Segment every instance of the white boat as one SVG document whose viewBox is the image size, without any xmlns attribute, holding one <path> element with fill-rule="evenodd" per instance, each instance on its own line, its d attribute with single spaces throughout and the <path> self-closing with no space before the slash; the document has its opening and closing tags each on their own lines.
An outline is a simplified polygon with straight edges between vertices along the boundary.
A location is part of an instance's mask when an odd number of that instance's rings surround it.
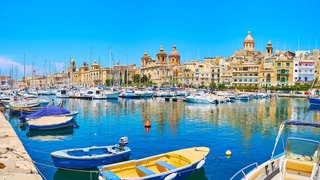
<svg viewBox="0 0 320 180">
<path fill-rule="evenodd" d="M 11 113 L 15 112 L 19 112 L 23 109 L 33 107 L 39 106 L 40 102 L 39 98 L 24 98 L 19 100 L 15 95 L 14 101 L 10 100 L 8 104 L 8 108 L 9 108 Z"/>
<path fill-rule="evenodd" d="M 103 92 L 104 91 L 98 88 L 91 88 L 87 91 L 86 95 L 91 96 L 92 96 L 93 99 L 107 99 L 107 97 L 105 93 Z"/>
<path fill-rule="evenodd" d="M 57 93 L 56 92 L 56 97 L 59 98 L 69 98 L 69 94 L 68 94 L 66 89 L 59 89 Z"/>
<path fill-rule="evenodd" d="M 128 90 L 123 92 L 118 96 L 120 97 L 133 99 L 137 99 L 141 97 L 138 93 L 137 95 L 134 90 Z"/>
<path fill-rule="evenodd" d="M 295 129 L 301 128 L 302 126 L 309 127 L 320 128 L 320 123 L 318 123 L 299 121 L 287 120 L 282 123 L 279 130 L 272 153 L 271 154 L 271 159 L 259 165 L 255 163 L 249 165 L 237 172 L 230 180 L 239 179 L 238 176 L 243 176 L 242 179 L 248 180 L 259 179 L 280 180 L 278 179 L 303 180 L 319 180 L 320 178 L 319 162 L 320 152 L 320 144 L 319 140 L 307 139 L 304 137 L 288 137 L 286 141 L 286 147 L 283 147 L 285 151 L 275 156 L 274 155 L 276 148 L 285 126 L 296 126 Z"/>
<path fill-rule="evenodd" d="M 250 95 L 246 94 L 241 94 L 236 96 L 236 100 L 240 100 L 249 101 L 250 99 Z"/>
<path fill-rule="evenodd" d="M 216 103 L 216 98 L 215 98 L 211 95 L 207 93 L 201 92 L 196 92 L 198 93 L 194 93 L 186 97 L 186 99 L 189 103 L 193 103 L 208 104 L 212 104 Z"/>
<path fill-rule="evenodd" d="M 147 98 L 155 96 L 154 95 L 153 91 L 145 90 L 137 90 L 133 91 L 136 92 L 134 93 L 140 95 L 141 98 Z"/>
<path fill-rule="evenodd" d="M 105 92 L 107 99 L 118 99 L 119 95 L 119 92 L 110 90 L 111 91 L 107 90 Z"/>
</svg>

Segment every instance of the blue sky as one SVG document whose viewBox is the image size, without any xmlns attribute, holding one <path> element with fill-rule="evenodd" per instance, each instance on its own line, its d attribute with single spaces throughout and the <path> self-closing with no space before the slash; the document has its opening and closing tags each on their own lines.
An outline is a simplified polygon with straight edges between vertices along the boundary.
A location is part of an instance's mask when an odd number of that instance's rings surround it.
<svg viewBox="0 0 320 180">
<path fill-rule="evenodd" d="M 75 59 L 78 66 L 84 62 L 91 63 L 96 59 L 103 67 L 110 66 L 109 55 L 109 49 L 112 48 L 113 58 L 121 64 L 135 64 L 140 67 L 142 54 L 147 50 L 150 56 L 154 58 L 161 46 L 169 54 L 175 44 L 183 62 L 193 60 L 201 60 L 205 57 L 223 56 L 227 57 L 242 47 L 242 43 L 249 29 L 255 41 L 255 49 L 265 52 L 265 47 L 269 39 L 273 44 L 274 49 L 296 51 L 299 43 L 299 50 L 312 50 L 320 46 L 320 28 L 319 13 L 320 1 L 316 0 L 303 1 L 299 0 L 285 1 L 272 0 L 266 1 L 252 0 L 242 1 L 238 0 L 218 1 L 208 0 L 204 1 L 188 0 L 164 0 L 160 1 L 150 0 L 122 1 L 96 0 L 85 1 L 73 0 L 1 0 L 0 5 L 0 66 L 1 74 L 9 75 L 10 69 L 17 69 L 20 77 L 23 73 L 24 54 L 26 55 L 27 75 L 31 73 L 32 64 L 39 75 L 57 71 L 63 71 L 66 63 L 68 68 L 71 56 Z M 92 61 L 90 57 L 92 51 Z"/>
</svg>

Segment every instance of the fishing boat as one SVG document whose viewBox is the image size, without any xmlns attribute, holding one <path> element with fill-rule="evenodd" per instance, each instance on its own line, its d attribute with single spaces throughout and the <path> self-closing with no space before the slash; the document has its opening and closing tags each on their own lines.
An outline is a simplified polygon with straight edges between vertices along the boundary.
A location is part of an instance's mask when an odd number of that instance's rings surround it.
<svg viewBox="0 0 320 180">
<path fill-rule="evenodd" d="M 131 152 L 130 148 L 126 146 L 129 142 L 127 137 L 123 137 L 119 139 L 119 143 L 115 145 L 105 146 L 95 146 L 82 148 L 78 148 L 62 150 L 56 151 L 51 153 L 51 157 L 55 166 L 59 168 L 74 169 L 88 169 L 95 168 L 98 166 L 109 164 L 125 160 L 129 158 Z"/>
<path fill-rule="evenodd" d="M 56 116 L 54 117 L 61 116 L 71 116 L 75 119 L 79 112 L 79 111 L 70 111 L 62 107 L 58 106 L 46 106 L 39 109 L 37 111 L 30 114 L 25 115 L 21 115 L 20 118 L 20 119 L 28 121 L 29 120 L 36 119 L 40 117 L 47 116 Z"/>
<path fill-rule="evenodd" d="M 182 179 L 187 176 L 193 173 L 197 169 L 201 168 L 205 162 L 205 158 L 211 149 L 204 147 L 193 147 L 174 151 L 161 154 L 137 160 L 132 160 L 113 164 L 101 166 L 99 168 L 99 180 L 116 180 L 125 179 L 138 180 L 142 180 L 149 179 L 147 180 L 161 179 Z"/>
<path fill-rule="evenodd" d="M 320 128 L 320 123 L 307 122 L 301 121 L 287 120 L 282 123 L 279 130 L 271 156 L 271 159 L 267 161 L 260 165 L 258 163 L 254 163 L 247 166 L 236 173 L 231 179 L 237 179 L 238 175 L 243 175 L 242 179 L 250 180 L 257 179 L 263 179 L 276 180 L 280 179 L 301 180 L 318 180 L 320 179 L 319 174 L 320 174 L 319 167 L 320 143 L 318 140 L 302 138 L 303 137 L 288 137 L 286 141 L 286 146 L 284 152 L 274 156 L 275 151 L 280 138 L 281 138 L 282 132 L 286 126 L 296 126 L 295 129 L 303 127 L 311 127 Z"/>
<path fill-rule="evenodd" d="M 71 127 L 75 125 L 75 121 L 73 117 L 71 116 L 44 116 L 33 120 L 27 121 L 28 129 L 31 130 L 50 130 L 55 129 L 66 128 Z"/>
</svg>

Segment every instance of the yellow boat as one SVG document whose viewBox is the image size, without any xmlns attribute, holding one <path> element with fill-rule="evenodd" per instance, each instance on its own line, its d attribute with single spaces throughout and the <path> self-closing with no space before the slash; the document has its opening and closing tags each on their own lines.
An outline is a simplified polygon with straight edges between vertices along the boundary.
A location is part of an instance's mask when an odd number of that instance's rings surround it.
<svg viewBox="0 0 320 180">
<path fill-rule="evenodd" d="M 176 179 L 182 179 L 187 176 L 193 173 L 197 169 L 201 168 L 205 162 L 205 158 L 211 149 L 204 147 L 193 147 L 174 151 L 161 154 L 137 160 L 132 160 L 114 164 L 101 166 L 99 168 L 99 180 L 119 180 L 123 179 L 142 180 L 157 180 L 161 179 L 165 180 Z"/>
<path fill-rule="evenodd" d="M 286 144 L 285 151 L 275 156 L 274 157 L 274 153 L 283 130 L 286 125 L 291 126 L 304 126 L 311 127 L 320 128 L 320 123 L 307 122 L 301 121 L 287 120 L 282 123 L 279 130 L 273 150 L 271 155 L 271 159 L 259 165 L 256 163 L 251 164 L 245 167 L 236 173 L 230 180 L 239 179 L 240 174 L 244 180 L 262 180 L 266 179 L 271 180 L 319 180 L 320 178 L 319 160 L 320 146 L 320 142 L 316 140 L 296 137 L 288 137 Z"/>
</svg>

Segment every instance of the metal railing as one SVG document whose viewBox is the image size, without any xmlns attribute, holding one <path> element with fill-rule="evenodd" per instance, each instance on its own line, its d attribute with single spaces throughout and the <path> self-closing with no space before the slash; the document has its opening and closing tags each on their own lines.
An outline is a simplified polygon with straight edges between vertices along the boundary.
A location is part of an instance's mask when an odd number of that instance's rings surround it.
<svg viewBox="0 0 320 180">
<path fill-rule="evenodd" d="M 258 163 L 257 162 L 253 163 L 245 167 L 240 170 L 234 175 L 229 179 L 232 180 L 237 176 L 239 176 L 237 175 L 241 173 L 244 175 L 242 176 L 246 178 L 246 172 L 245 174 L 244 170 L 248 169 L 248 168 L 253 166 L 254 164 L 256 169 L 257 167 L 258 169 Z"/>
</svg>

